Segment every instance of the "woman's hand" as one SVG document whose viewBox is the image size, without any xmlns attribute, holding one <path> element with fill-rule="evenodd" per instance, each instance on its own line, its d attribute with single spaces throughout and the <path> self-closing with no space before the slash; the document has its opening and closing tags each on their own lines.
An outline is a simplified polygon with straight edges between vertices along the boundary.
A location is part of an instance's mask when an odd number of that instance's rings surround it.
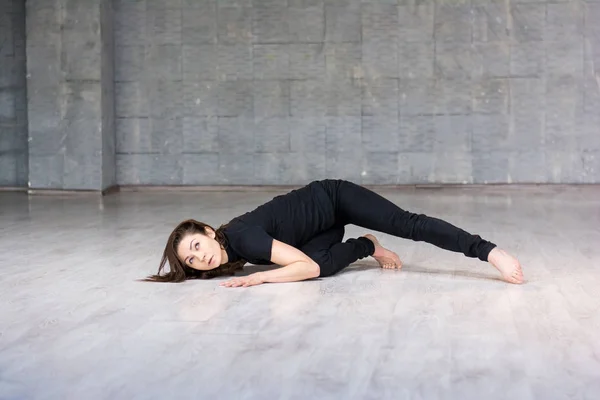
<svg viewBox="0 0 600 400">
<path fill-rule="evenodd" d="M 261 284 L 265 282 L 262 274 L 259 272 L 255 273 L 245 276 L 237 277 L 221 283 L 220 286 L 229 287 L 247 287 Z"/>
</svg>

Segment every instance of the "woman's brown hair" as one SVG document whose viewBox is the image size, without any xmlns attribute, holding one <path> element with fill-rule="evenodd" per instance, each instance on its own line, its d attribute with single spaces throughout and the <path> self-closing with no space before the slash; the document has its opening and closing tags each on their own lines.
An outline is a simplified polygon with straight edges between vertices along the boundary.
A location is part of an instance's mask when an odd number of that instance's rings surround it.
<svg viewBox="0 0 600 400">
<path fill-rule="evenodd" d="M 201 222 L 191 219 L 182 222 L 175 228 L 168 238 L 159 267 L 157 274 L 148 277 L 143 281 L 160 282 L 181 282 L 190 279 L 210 279 L 218 276 L 229 275 L 234 275 L 235 271 L 243 268 L 246 263 L 245 259 L 234 262 L 227 263 L 208 271 L 202 271 L 191 268 L 181 261 L 177 255 L 177 248 L 182 239 L 187 235 L 199 233 L 206 235 L 207 228 L 212 229 L 216 234 L 215 239 L 224 250 L 227 245 L 227 240 L 223 232 L 225 225 L 215 230 L 210 226 Z M 161 274 L 164 270 L 167 260 L 170 267 L 169 273 Z"/>
</svg>

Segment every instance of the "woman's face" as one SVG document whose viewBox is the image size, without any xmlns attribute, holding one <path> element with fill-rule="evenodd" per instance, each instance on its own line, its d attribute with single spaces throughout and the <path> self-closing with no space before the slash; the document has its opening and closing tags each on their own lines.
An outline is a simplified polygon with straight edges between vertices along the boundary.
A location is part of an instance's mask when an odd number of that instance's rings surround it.
<svg viewBox="0 0 600 400">
<path fill-rule="evenodd" d="M 182 262 L 188 266 L 197 270 L 211 270 L 221 265 L 222 255 L 222 250 L 220 245 L 215 239 L 215 233 L 212 229 L 207 229 L 205 234 L 197 233 L 184 236 L 177 249 L 178 256 Z"/>
</svg>

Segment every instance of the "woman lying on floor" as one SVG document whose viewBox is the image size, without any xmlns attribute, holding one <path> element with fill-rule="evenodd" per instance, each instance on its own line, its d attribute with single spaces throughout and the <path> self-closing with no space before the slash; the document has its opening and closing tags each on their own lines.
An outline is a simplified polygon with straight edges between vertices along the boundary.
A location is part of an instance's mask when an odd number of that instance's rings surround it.
<svg viewBox="0 0 600 400">
<path fill-rule="evenodd" d="M 423 241 L 444 249 L 489 262 L 498 269 L 505 281 L 517 284 L 523 282 L 523 273 L 519 261 L 490 242 L 439 219 L 407 212 L 371 190 L 344 180 L 323 180 L 313 182 L 301 188 L 276 197 L 253 210 L 238 217 L 216 230 L 201 222 L 190 220 L 180 223 L 170 235 L 157 273 L 145 280 L 161 282 L 178 282 L 194 278 L 207 279 L 223 275 L 232 275 L 247 262 L 258 265 L 278 264 L 281 268 L 233 278 L 220 284 L 227 287 L 251 286 L 269 282 L 289 282 L 333 275 L 359 259 L 371 256 L 384 268 L 401 268 L 401 262 L 397 254 L 381 246 L 372 234 L 343 241 L 345 225 L 351 224 L 415 241 Z M 168 260 L 171 271 L 161 275 Z"/>
</svg>

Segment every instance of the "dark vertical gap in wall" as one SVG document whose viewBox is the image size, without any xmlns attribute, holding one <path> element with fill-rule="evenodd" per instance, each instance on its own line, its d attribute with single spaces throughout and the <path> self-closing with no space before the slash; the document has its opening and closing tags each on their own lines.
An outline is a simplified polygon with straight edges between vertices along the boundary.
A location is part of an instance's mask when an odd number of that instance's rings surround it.
<svg viewBox="0 0 600 400">
<path fill-rule="evenodd" d="M 0 12 L 0 170 L 0 187 L 26 187 L 28 179 L 28 152 L 26 75 L 25 18 L 25 0 L 7 0 Z"/>
</svg>

